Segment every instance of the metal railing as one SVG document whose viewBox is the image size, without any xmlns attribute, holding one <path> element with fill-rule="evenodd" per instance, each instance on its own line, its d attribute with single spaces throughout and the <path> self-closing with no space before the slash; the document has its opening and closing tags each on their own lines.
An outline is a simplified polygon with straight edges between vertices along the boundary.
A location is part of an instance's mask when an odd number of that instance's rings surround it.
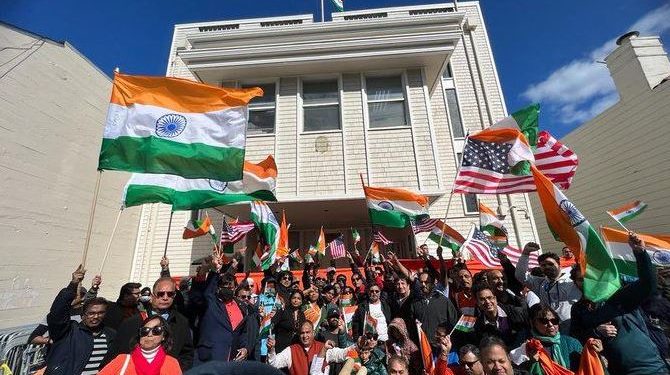
<svg viewBox="0 0 670 375">
<path fill-rule="evenodd" d="M 33 324 L 24 326 L 16 327 L 0 330 L 0 363 L 6 362 L 14 375 L 29 375 L 44 365 L 46 352 L 44 345 L 26 344 L 30 335 L 37 326 Z"/>
</svg>

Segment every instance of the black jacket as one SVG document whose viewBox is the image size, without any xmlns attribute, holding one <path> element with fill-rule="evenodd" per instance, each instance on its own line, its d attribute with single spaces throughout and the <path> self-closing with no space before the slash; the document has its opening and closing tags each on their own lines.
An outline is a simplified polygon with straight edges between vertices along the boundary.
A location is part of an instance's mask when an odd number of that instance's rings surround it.
<svg viewBox="0 0 670 375">
<path fill-rule="evenodd" d="M 83 324 L 70 320 L 70 303 L 76 298 L 77 284 L 70 284 L 69 286 L 61 290 L 54 300 L 47 318 L 48 328 L 50 337 L 53 341 L 47 359 L 46 375 L 76 375 L 81 374 L 93 350 L 94 336 L 90 329 Z M 103 323 L 102 330 L 107 338 L 108 352 L 103 360 L 100 369 L 114 357 L 110 350 L 113 346 L 116 333 L 113 329 L 106 328 Z"/>
<path fill-rule="evenodd" d="M 411 303 L 411 310 L 413 318 L 421 322 L 423 330 L 429 338 L 434 337 L 437 327 L 441 325 L 446 327 L 450 331 L 459 319 L 459 314 L 452 302 L 441 293 L 434 290 L 432 294 L 428 297 L 423 296 L 419 296 Z M 411 324 L 407 327 L 412 339 L 418 341 L 415 324 Z"/>
<path fill-rule="evenodd" d="M 192 367 L 194 347 L 188 321 L 185 317 L 173 308 L 169 315 L 168 322 L 173 340 L 173 344 L 171 349 L 167 354 L 171 355 L 179 361 L 182 371 L 185 371 Z M 136 314 L 124 321 L 119 327 L 116 340 L 116 344 L 114 347 L 114 356 L 123 353 L 130 353 L 132 349 L 131 342 L 137 336 L 143 321 L 141 314 Z M 150 310 L 148 315 L 154 315 Z"/>
<path fill-rule="evenodd" d="M 359 304 L 357 309 L 352 318 L 352 335 L 355 341 L 362 335 L 365 325 L 365 321 L 366 315 L 369 310 L 370 301 L 366 301 L 360 304 Z M 384 314 L 387 325 L 389 324 L 392 319 L 391 309 L 386 301 L 380 299 L 382 313 Z"/>
<path fill-rule="evenodd" d="M 118 302 L 110 303 L 108 305 L 107 310 L 104 321 L 105 326 L 115 329 L 118 329 L 121 324 L 124 320 L 123 318 L 124 314 L 124 307 Z M 135 307 L 135 313 L 138 313 L 140 310 Z"/>
<path fill-rule="evenodd" d="M 278 310 L 272 319 L 273 332 L 275 336 L 276 342 L 275 350 L 278 353 L 290 345 L 294 336 L 299 331 L 299 326 L 305 319 L 304 313 L 302 312 L 300 308 L 295 309 L 291 307 Z M 294 313 L 297 309 L 297 322 L 294 318 Z"/>
</svg>

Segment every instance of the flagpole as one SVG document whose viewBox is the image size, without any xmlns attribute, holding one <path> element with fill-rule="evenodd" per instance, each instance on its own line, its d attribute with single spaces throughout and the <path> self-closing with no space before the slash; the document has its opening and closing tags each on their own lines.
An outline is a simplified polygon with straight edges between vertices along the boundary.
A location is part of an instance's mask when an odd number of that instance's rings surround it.
<svg viewBox="0 0 670 375">
<path fill-rule="evenodd" d="M 166 257 L 168 246 L 171 228 L 172 221 L 174 212 L 175 211 L 171 210 L 169 220 L 166 239 L 164 250 L 163 257 Z"/>
<path fill-rule="evenodd" d="M 628 232 L 633 232 L 631 231 L 623 225 L 624 224 L 613 216 L 613 215 L 606 211 L 611 218 L 619 224 L 622 228 Z"/>
<path fill-rule="evenodd" d="M 446 223 L 450 206 L 454 193 L 454 189 L 455 181 L 460 171 L 462 165 L 462 161 L 464 157 L 463 153 L 458 161 L 458 166 L 454 180 L 448 200 L 447 207 L 445 213 L 441 232 L 439 241 L 437 246 L 442 246 L 442 241 L 444 236 L 444 232 L 446 228 Z M 469 138 L 469 131 L 468 131 L 465 138 L 463 145 L 466 146 Z M 427 237 L 423 244 L 427 242 L 428 237 Z"/>
<path fill-rule="evenodd" d="M 124 207 L 122 206 L 119 211 L 109 239 L 106 248 L 99 270 L 98 274 L 102 274 L 102 271 L 106 262 L 106 260 L 109 254 L 114 236 L 117 229 L 120 218 L 123 211 Z"/>
<path fill-rule="evenodd" d="M 321 21 L 322 23 L 325 22 L 324 11 L 324 0 L 321 0 Z"/>
<path fill-rule="evenodd" d="M 94 192 L 93 199 L 91 205 L 87 230 L 85 238 L 84 249 L 83 249 L 81 265 L 85 268 L 92 230 L 92 226 L 94 218 L 98 195 L 99 194 L 101 178 L 102 174 L 102 170 L 98 170 Z"/>
</svg>

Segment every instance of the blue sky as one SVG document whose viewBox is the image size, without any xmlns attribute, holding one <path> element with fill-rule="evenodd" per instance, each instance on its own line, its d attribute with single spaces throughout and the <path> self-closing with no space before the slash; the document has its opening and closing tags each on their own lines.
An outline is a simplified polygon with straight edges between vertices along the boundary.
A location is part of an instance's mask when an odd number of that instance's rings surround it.
<svg viewBox="0 0 670 375">
<path fill-rule="evenodd" d="M 560 137 L 617 101 L 617 95 L 605 66 L 597 61 L 602 60 L 613 47 L 615 38 L 634 27 L 645 35 L 659 34 L 670 44 L 670 2 L 660 0 L 594 0 L 584 1 L 568 0 L 558 1 L 536 0 L 481 0 L 482 7 L 508 108 L 511 112 L 535 100 L 542 104 L 541 127 Z M 319 19 L 319 0 L 218 0 L 171 0 L 151 1 L 143 0 L 106 2 L 67 0 L 0 0 L 0 19 L 56 40 L 68 40 L 103 71 L 110 74 L 116 65 L 126 73 L 164 75 L 174 23 L 312 13 Z M 442 2 L 427 0 L 345 0 L 345 10 Z"/>
</svg>

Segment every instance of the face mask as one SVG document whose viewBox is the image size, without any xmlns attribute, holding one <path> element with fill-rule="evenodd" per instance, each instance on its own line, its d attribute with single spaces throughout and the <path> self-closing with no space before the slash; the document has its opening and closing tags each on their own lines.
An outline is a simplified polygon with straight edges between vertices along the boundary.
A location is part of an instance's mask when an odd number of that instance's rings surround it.
<svg viewBox="0 0 670 375">
<path fill-rule="evenodd" d="M 275 293 L 275 289 L 273 288 L 266 288 L 265 291 L 266 294 L 270 295 L 274 295 Z"/>
<path fill-rule="evenodd" d="M 143 303 L 147 303 L 151 300 L 151 296 L 140 296 L 139 301 Z"/>
<path fill-rule="evenodd" d="M 227 302 L 232 300 L 234 296 L 234 294 L 233 290 L 225 288 L 222 288 L 218 290 L 218 298 L 219 298 L 223 301 Z"/>
</svg>

